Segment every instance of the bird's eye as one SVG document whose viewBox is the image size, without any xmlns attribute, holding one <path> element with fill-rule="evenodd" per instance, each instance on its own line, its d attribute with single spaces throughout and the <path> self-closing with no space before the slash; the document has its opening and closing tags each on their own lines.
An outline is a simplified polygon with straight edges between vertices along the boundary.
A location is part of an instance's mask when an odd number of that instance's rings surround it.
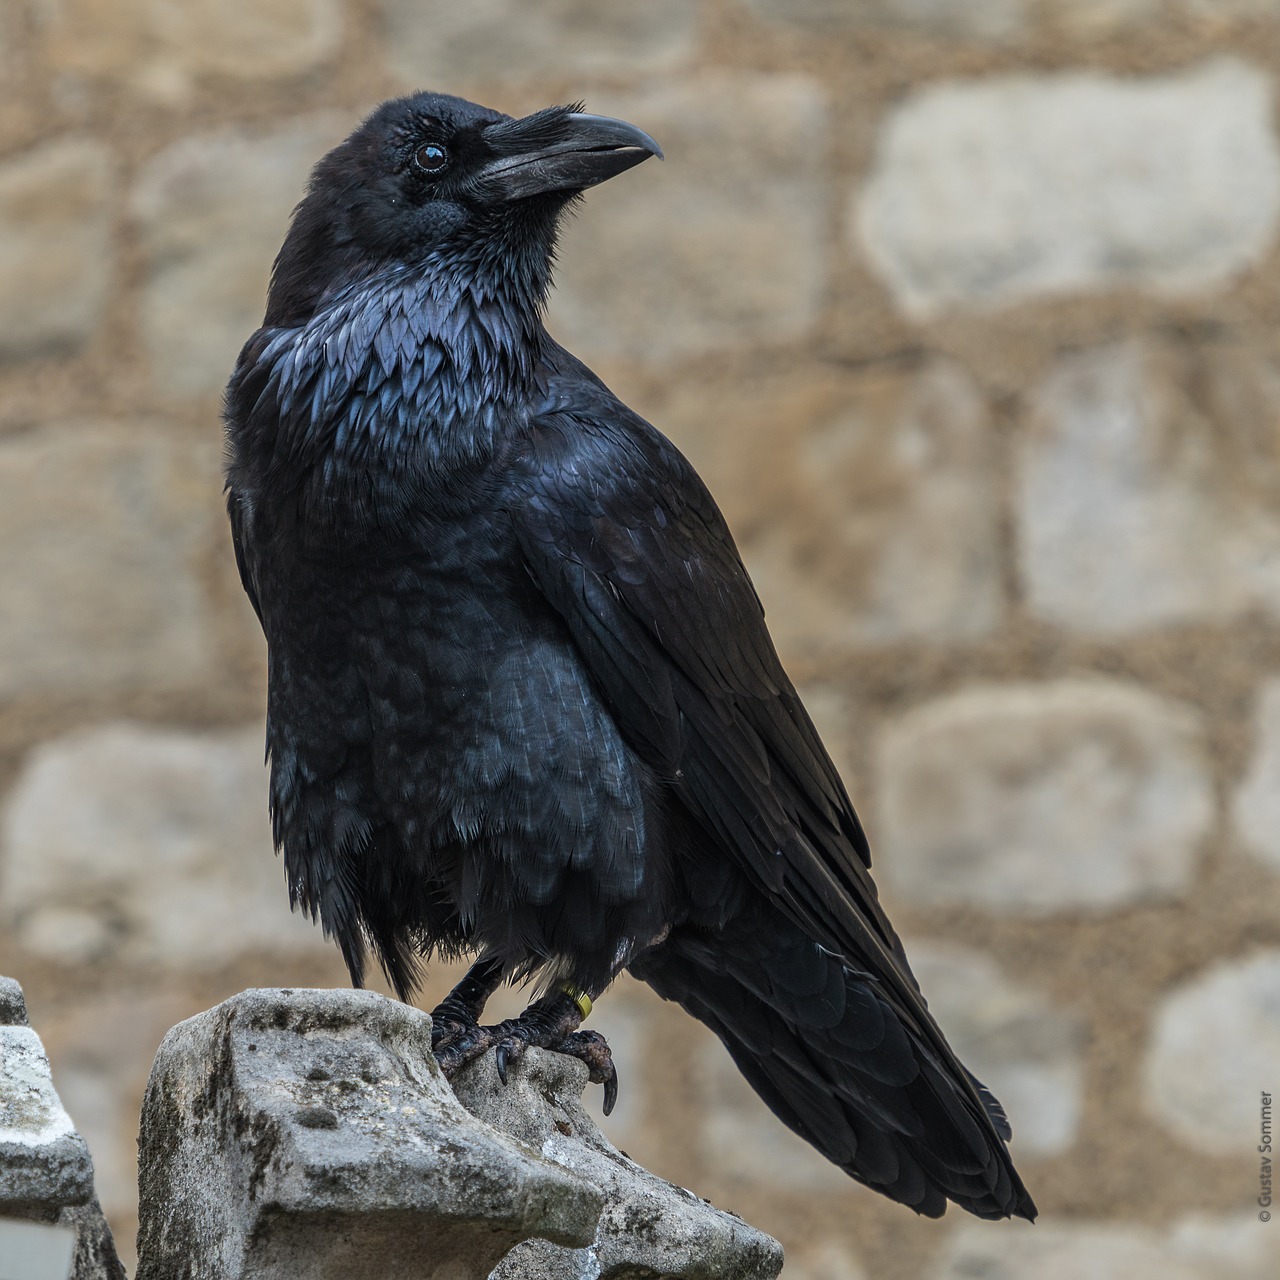
<svg viewBox="0 0 1280 1280">
<path fill-rule="evenodd" d="M 448 152 L 439 143 L 425 143 L 414 152 L 414 162 L 420 170 L 430 174 L 437 174 L 447 167 L 449 160 Z"/>
</svg>

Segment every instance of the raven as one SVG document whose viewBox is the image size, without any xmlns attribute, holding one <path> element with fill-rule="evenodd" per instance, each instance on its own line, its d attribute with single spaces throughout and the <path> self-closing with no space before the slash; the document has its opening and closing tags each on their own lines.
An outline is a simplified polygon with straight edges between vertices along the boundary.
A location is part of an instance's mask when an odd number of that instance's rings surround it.
<svg viewBox="0 0 1280 1280">
<path fill-rule="evenodd" d="M 268 639 L 268 744 L 273 831 L 293 900 L 336 939 L 357 986 L 370 947 L 403 999 L 430 955 L 479 957 L 434 1014 L 433 1047 L 447 1073 L 494 1046 L 500 1072 L 531 1043 L 582 1057 L 612 1105 L 617 1079 L 605 1041 L 579 1024 L 624 967 L 713 1029 L 753 1088 L 780 1119 L 856 1180 L 931 1217 L 951 1201 L 984 1218 L 1036 1214 L 1004 1144 L 1011 1131 L 997 1100 L 960 1064 L 928 1010 L 870 876 L 868 844 L 842 783 L 771 644 L 760 604 L 715 501 L 679 451 L 550 337 L 542 321 L 560 216 L 586 189 L 662 152 L 638 127 L 562 106 L 516 119 L 446 95 L 426 93 L 385 103 L 317 165 L 274 266 L 263 325 L 243 347 L 226 395 L 228 505 L 240 575 Z M 484 1003 L 503 981 L 536 980 L 538 997 L 518 1019 L 481 1027 Z"/>
</svg>

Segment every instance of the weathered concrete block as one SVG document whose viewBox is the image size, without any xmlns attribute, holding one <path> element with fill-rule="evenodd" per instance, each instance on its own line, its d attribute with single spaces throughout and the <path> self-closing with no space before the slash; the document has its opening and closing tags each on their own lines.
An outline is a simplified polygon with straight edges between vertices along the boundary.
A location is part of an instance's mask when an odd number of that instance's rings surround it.
<svg viewBox="0 0 1280 1280">
<path fill-rule="evenodd" d="M 883 125 L 877 160 L 850 218 L 850 238 L 866 252 L 906 313 L 922 319 L 953 306 L 1000 305 L 1037 297 L 1129 287 L 1179 295 L 1198 292 L 1256 264 L 1273 244 L 1280 207 L 1280 156 L 1272 123 L 1271 82 L 1263 72 L 1239 61 L 1222 59 L 1173 75 L 1128 80 L 1091 73 L 993 78 L 924 88 L 895 109 Z"/>
<path fill-rule="evenodd" d="M 18 1026 L 24 1027 L 29 1025 L 23 993 L 19 984 L 13 979 L 0 976 L 0 1027 Z"/>
<path fill-rule="evenodd" d="M 94 1193 L 92 1165 L 87 1146 L 76 1131 L 55 1090 L 44 1048 L 28 1023 L 21 988 L 12 979 L 0 978 L 0 1264 L 12 1257 L 23 1257 L 26 1276 L 58 1275 L 57 1266 L 71 1262 L 71 1280 L 124 1280 L 124 1273 Z M 10 1272 L 0 1265 L 0 1276 Z"/>
<path fill-rule="evenodd" d="M 1260 1094 L 1275 1089 L 1275 1065 L 1280 1055 L 1280 949 L 1270 948 L 1237 960 L 1219 962 L 1166 996 L 1157 1008 L 1144 1073 L 1143 1101 L 1153 1121 L 1166 1133 L 1200 1152 L 1224 1156 L 1253 1151 L 1259 1141 Z"/>
<path fill-rule="evenodd" d="M 745 1223 L 638 1166 L 612 1146 L 587 1115 L 579 1102 L 587 1081 L 586 1066 L 566 1056 L 532 1050 L 512 1068 L 506 1088 L 498 1081 L 493 1056 L 486 1054 L 453 1081 L 458 1098 L 476 1116 L 604 1191 L 604 1206 L 595 1238 L 586 1248 L 565 1248 L 537 1239 L 517 1246 L 494 1272 L 491 1280 L 626 1280 L 653 1275 L 668 1280 L 774 1280 L 783 1266 L 781 1245 Z"/>
<path fill-rule="evenodd" d="M 1256 713 L 1256 745 L 1246 776 L 1233 797 L 1232 814 L 1237 833 L 1248 853 L 1280 873 L 1280 680 L 1272 678 L 1263 685 L 1259 695 Z"/>
<path fill-rule="evenodd" d="M 683 63 L 694 52 L 702 0 L 649 0 L 644 4 L 599 4 L 584 0 L 544 0 L 534 7 L 517 0 L 470 0 L 468 4 L 424 5 L 418 0 L 381 0 L 388 37 L 386 48 L 388 62 L 410 88 L 443 88 L 461 83 L 566 76 L 651 72 Z"/>
<path fill-rule="evenodd" d="M 54 1089 L 46 1054 L 36 1032 L 29 1025 L 0 1028 L 0 1206 L 81 1204 L 92 1195 L 92 1167 L 87 1146 L 76 1132 Z"/>
<path fill-rule="evenodd" d="M 283 870 L 273 852 L 266 822 L 267 784 L 261 723 L 231 731 L 195 733 L 115 722 L 46 742 L 31 754 L 0 816 L 0 926 L 11 931 L 28 950 L 57 959 L 92 963 L 108 958 L 165 965 L 169 972 L 231 961 L 248 951 L 319 955 L 331 952 L 320 931 L 302 913 L 289 917 Z"/>
<path fill-rule="evenodd" d="M 867 1272 L 847 1246 L 835 1241 L 828 1240 L 817 1243 L 804 1251 L 794 1254 L 788 1249 L 786 1280 L 871 1280 Z"/>
<path fill-rule="evenodd" d="M 822 33 L 858 32 L 880 27 L 914 30 L 945 39 L 957 37 L 998 43 L 1022 35 L 1029 24 L 1034 0 L 852 0 L 752 0 L 747 0 L 748 8 L 766 21 Z"/>
<path fill-rule="evenodd" d="M 62 139 L 37 148 L 0 164 L 0 358 L 76 348 L 88 339 L 103 314 L 114 268 L 111 211 L 115 165 L 102 146 L 87 139 Z"/>
<path fill-rule="evenodd" d="M 430 1050 L 430 1019 L 422 1012 L 370 992 L 251 990 L 173 1028 L 160 1047 L 144 1101 L 140 1142 L 139 1280 L 267 1280 L 484 1278 L 513 1245 L 534 1235 L 573 1249 L 593 1241 L 604 1196 L 587 1179 L 495 1132 L 464 1110 L 441 1075 Z"/>
<path fill-rule="evenodd" d="M 907 900 L 927 906 L 966 904 L 999 912 L 1045 915 L 1074 910 L 1100 910 L 1182 896 L 1192 884 L 1198 850 L 1214 820 L 1213 790 L 1199 718 L 1192 709 L 1127 683 L 1097 679 L 1075 679 L 1033 684 L 979 685 L 911 710 L 883 732 L 878 754 L 882 881 Z"/>
<path fill-rule="evenodd" d="M 156 3 L 150 0 L 35 0 L 39 35 L 52 64 L 63 74 L 109 78 L 127 88 L 151 96 L 179 97 L 189 79 L 206 74 L 252 79 L 295 75 L 307 70 L 339 49 L 343 28 L 341 0 L 188 0 L 181 4 Z"/>
<path fill-rule="evenodd" d="M 1198 620 L 1219 620 L 1252 609 L 1280 616 L 1280 461 L 1266 443 L 1280 409 L 1280 370 L 1268 351 L 1232 341 L 1159 342 L 1143 340 L 1070 353 L 1052 370 L 1032 399 L 1029 420 L 1019 438 L 1014 499 L 1020 562 L 1029 607 L 1039 618 L 1073 630 L 1117 634 Z"/>
<path fill-rule="evenodd" d="M 1207 24 L 1224 26 L 1238 21 L 1252 19 L 1274 19 L 1276 12 L 1274 0 L 1180 0 L 1180 8 Z"/>
<path fill-rule="evenodd" d="M 1033 1226 L 1015 1220 L 995 1232 L 969 1220 L 959 1224 L 942 1249 L 935 1265 L 926 1274 L 926 1280 L 1019 1280 L 1076 1280 L 1083 1276 L 1095 1280 L 1269 1280 L 1275 1273 L 1274 1246 L 1270 1244 L 1269 1227 L 1249 1215 L 1213 1216 L 1196 1213 L 1157 1227 L 1096 1220 L 1060 1220 Z"/>
<path fill-rule="evenodd" d="M 220 509 L 218 448 L 214 439 L 194 443 L 169 426 L 90 421 L 57 423 L 0 439 L 0 595 L 0 700 L 19 694 L 97 695 L 124 690 L 180 688 L 207 682 L 216 663 L 216 618 L 201 580 L 201 557 L 224 522 Z"/>
</svg>

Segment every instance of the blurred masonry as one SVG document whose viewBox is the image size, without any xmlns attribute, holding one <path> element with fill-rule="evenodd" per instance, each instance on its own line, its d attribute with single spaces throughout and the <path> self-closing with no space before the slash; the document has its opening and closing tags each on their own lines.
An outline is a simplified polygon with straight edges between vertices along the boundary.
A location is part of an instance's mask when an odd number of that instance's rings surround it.
<svg viewBox="0 0 1280 1280">
<path fill-rule="evenodd" d="M 564 238 L 552 330 L 690 454 L 732 521 L 782 649 L 869 825 L 882 890 L 942 1024 L 1013 1116 L 1016 1157 L 1044 1212 L 1035 1229 L 918 1220 L 852 1186 L 773 1122 L 701 1028 L 623 979 L 592 1016 L 617 1049 L 624 1093 L 604 1132 L 646 1166 L 710 1197 L 785 1243 L 788 1280 L 1040 1280 L 1119 1273 L 1137 1280 L 1257 1280 L 1274 1274 L 1278 1227 L 1258 1219 L 1260 1094 L 1280 1085 L 1280 27 L 1276 0 L 471 0 L 8 0 L 0 10 L 0 967 L 22 981 L 62 1098 L 93 1149 L 100 1200 L 124 1252 L 134 1233 L 135 1139 L 146 1070 L 170 1025 L 249 986 L 345 986 L 339 959 L 288 907 L 264 812 L 262 641 L 236 581 L 220 498 L 218 397 L 239 345 L 260 320 L 269 264 L 314 159 L 396 88 L 444 88 L 516 113 L 573 99 L 639 123 L 663 144 L 668 162 L 593 194 Z M 438 966 L 421 1002 L 429 1008 L 453 976 Z"/>
</svg>

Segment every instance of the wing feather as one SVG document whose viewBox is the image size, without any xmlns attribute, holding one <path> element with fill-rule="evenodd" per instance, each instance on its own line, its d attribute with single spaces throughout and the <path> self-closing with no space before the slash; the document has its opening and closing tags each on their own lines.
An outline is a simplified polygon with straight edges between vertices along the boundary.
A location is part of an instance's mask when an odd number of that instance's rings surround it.
<svg viewBox="0 0 1280 1280">
<path fill-rule="evenodd" d="M 564 619 L 624 733 L 649 764 L 670 779 L 688 806 L 757 883 L 778 895 L 785 910 L 825 946 L 881 972 L 906 968 L 900 944 L 880 907 L 870 875 L 867 842 L 844 787 L 774 650 L 761 606 L 723 518 L 691 466 L 666 439 L 596 384 L 579 384 L 571 394 L 559 387 L 553 408 L 536 418 L 527 448 L 512 466 L 508 505 L 531 574 Z M 908 979 L 902 994 L 919 1001 Z"/>
<path fill-rule="evenodd" d="M 649 765 L 669 779 L 677 795 L 722 848 L 797 926 L 869 983 L 960 1080 L 968 1077 L 932 1018 L 871 878 L 869 846 L 844 785 L 773 648 L 762 607 L 721 513 L 691 465 L 665 437 L 624 405 L 579 365 L 549 394 L 550 407 L 533 420 L 527 446 L 512 462 L 507 505 L 531 575 L 564 620 L 624 736 Z M 983 1116 L 981 1099 L 972 1091 L 973 1110 Z"/>
</svg>

